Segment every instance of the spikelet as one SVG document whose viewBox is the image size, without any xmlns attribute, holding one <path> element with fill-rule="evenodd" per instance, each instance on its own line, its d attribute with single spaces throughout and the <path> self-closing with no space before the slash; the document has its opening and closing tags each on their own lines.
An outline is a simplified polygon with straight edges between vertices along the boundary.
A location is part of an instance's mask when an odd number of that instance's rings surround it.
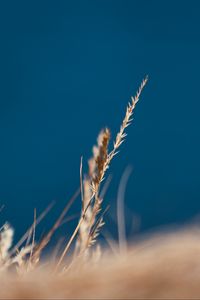
<svg viewBox="0 0 200 300">
<path fill-rule="evenodd" d="M 6 223 L 1 229 L 0 234 L 0 261 L 1 263 L 5 261 L 9 254 L 9 249 L 10 249 L 12 245 L 14 232 L 13 228 L 8 224 L 10 223 Z"/>
<path fill-rule="evenodd" d="M 93 209 L 93 215 L 91 221 L 91 228 L 93 228 L 89 235 L 87 244 L 88 246 L 95 243 L 97 237 L 99 233 L 101 227 L 104 225 L 103 218 L 101 220 L 96 226 L 94 225 L 97 214 L 100 212 L 101 208 L 102 199 L 99 198 L 100 185 L 104 178 L 106 170 L 108 169 L 112 159 L 117 153 L 117 151 L 121 144 L 123 143 L 126 136 L 125 130 L 131 123 L 132 119 L 133 111 L 138 101 L 142 91 L 147 82 L 148 78 L 147 76 L 142 82 L 135 96 L 136 97 L 131 97 L 131 101 L 128 105 L 126 111 L 125 116 L 122 122 L 122 124 L 114 142 L 112 151 L 108 154 L 107 150 L 108 148 L 108 144 L 110 137 L 110 133 L 108 130 L 106 136 L 101 138 L 102 146 L 98 149 L 100 149 L 96 160 L 96 169 L 94 166 L 93 168 L 96 172 L 95 177 L 93 176 L 92 184 L 92 188 L 94 193 L 95 201 Z"/>
<path fill-rule="evenodd" d="M 31 270 L 32 270 L 32 265 L 30 263 L 30 259 L 27 260 L 26 257 L 31 253 L 32 249 L 32 245 L 28 245 L 30 246 L 22 247 L 17 253 L 13 259 L 12 258 L 11 264 L 16 264 L 16 269 L 19 275 L 21 275 Z"/>
<path fill-rule="evenodd" d="M 125 133 L 125 129 L 131 124 L 133 112 L 141 94 L 148 80 L 148 77 L 146 77 L 142 82 L 135 96 L 133 97 L 132 95 L 131 100 L 131 102 L 129 102 L 127 107 L 126 110 L 125 116 L 122 122 L 122 124 L 114 142 L 113 149 L 109 154 L 105 163 L 105 166 L 104 168 L 106 171 L 110 163 L 114 156 L 118 153 L 118 149 L 124 141 L 127 134 Z"/>
<path fill-rule="evenodd" d="M 107 150 L 110 137 L 110 133 L 108 129 L 106 129 L 105 134 L 101 139 L 102 145 L 99 149 L 99 153 L 96 160 L 96 169 L 93 167 L 96 173 L 92 181 L 92 187 L 94 194 L 94 195 L 98 202 L 98 194 L 99 196 L 100 185 L 104 178 L 106 172 L 114 156 L 118 153 L 118 149 L 124 141 L 126 136 L 125 129 L 130 125 L 132 120 L 131 118 L 133 114 L 133 111 L 138 101 L 142 91 L 146 84 L 148 80 L 147 76 L 142 82 L 135 96 L 136 97 L 131 97 L 131 102 L 129 102 L 126 111 L 125 116 L 122 122 L 122 124 L 114 142 L 113 148 L 111 152 L 108 154 Z"/>
<path fill-rule="evenodd" d="M 93 168 L 93 171 L 91 175 L 91 171 L 90 171 L 92 182 L 92 187 L 94 192 L 96 193 L 103 178 L 104 168 L 105 162 L 107 161 L 108 151 L 108 147 L 110 139 L 110 132 L 108 128 L 105 128 L 107 129 L 101 131 L 99 135 L 97 140 L 98 142 L 98 147 L 94 147 L 93 149 L 95 165 Z"/>
<path fill-rule="evenodd" d="M 3 225 L 3 226 L 0 230 L 0 270 L 3 271 L 8 270 L 11 266 L 15 266 L 17 270 L 18 273 L 21 274 L 23 268 L 23 274 L 25 270 L 28 271 L 26 267 L 27 267 L 27 264 L 28 260 L 26 259 L 28 254 L 30 254 L 32 248 L 33 247 L 28 245 L 24 247 L 22 247 L 19 251 L 18 249 L 16 255 L 11 255 L 13 238 L 14 234 L 14 229 L 9 225 L 11 224 L 7 223 Z"/>
<path fill-rule="evenodd" d="M 77 239 L 76 247 L 80 253 L 84 254 L 84 258 L 88 257 L 88 249 L 90 244 L 89 240 L 91 230 L 93 225 L 94 225 L 95 219 L 97 215 L 100 211 L 100 207 L 102 200 L 98 197 L 97 192 L 94 203 L 90 203 L 90 199 L 92 198 L 94 188 L 93 188 L 91 184 L 98 185 L 101 178 L 102 165 L 107 158 L 108 147 L 110 136 L 110 131 L 106 128 L 99 133 L 97 140 L 97 145 L 93 146 L 93 155 L 88 161 L 88 175 L 86 175 L 83 181 L 82 210 L 82 217 L 87 206 L 87 210 L 84 217 L 79 230 L 79 235 Z"/>
<path fill-rule="evenodd" d="M 126 136 L 125 129 L 131 124 L 133 112 L 138 101 L 142 91 L 148 80 L 147 76 L 142 82 L 135 96 L 136 97 L 131 97 L 131 102 L 128 104 L 125 115 L 113 145 L 113 149 L 108 153 L 108 145 L 110 138 L 110 133 L 107 129 L 101 134 L 99 138 L 97 147 L 93 147 L 93 151 L 95 159 L 90 160 L 89 165 L 89 173 L 91 180 L 91 186 L 92 194 L 90 199 L 87 199 L 87 203 L 82 210 L 81 216 L 77 225 L 73 233 L 64 249 L 58 262 L 55 271 L 57 271 L 63 260 L 72 243 L 80 230 L 80 229 L 86 218 L 87 212 L 91 210 L 91 207 L 96 207 L 95 210 L 92 210 L 92 216 L 90 226 L 90 232 L 86 246 L 89 246 L 95 239 L 98 234 L 99 229 L 104 222 L 95 223 L 96 216 L 101 209 L 101 205 L 102 199 L 100 199 L 99 195 L 101 183 L 104 179 L 107 170 L 114 156 L 118 153 L 118 149 L 124 141 Z M 91 240 L 91 231 L 93 237 Z"/>
</svg>

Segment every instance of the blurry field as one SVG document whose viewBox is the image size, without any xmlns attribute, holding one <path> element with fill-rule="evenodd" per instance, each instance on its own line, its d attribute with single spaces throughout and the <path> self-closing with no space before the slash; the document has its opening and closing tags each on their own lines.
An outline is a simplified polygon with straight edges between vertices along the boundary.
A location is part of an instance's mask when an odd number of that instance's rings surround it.
<svg viewBox="0 0 200 300">
<path fill-rule="evenodd" d="M 28 299 L 40 298 L 41 299 L 54 299 L 67 298 L 72 299 L 76 298 L 81 299 L 122 299 L 126 298 L 133 299 L 172 299 L 176 298 L 181 299 L 200 299 L 200 230 L 195 227 L 189 230 L 177 231 L 173 233 L 163 233 L 148 237 L 134 245 L 125 254 L 109 253 L 105 253 L 100 261 L 82 266 L 75 264 L 70 271 L 60 276 L 53 274 L 54 266 L 44 266 L 39 269 L 18 278 L 12 274 L 1 274 L 1 288 L 0 292 L 1 298 Z"/>
</svg>

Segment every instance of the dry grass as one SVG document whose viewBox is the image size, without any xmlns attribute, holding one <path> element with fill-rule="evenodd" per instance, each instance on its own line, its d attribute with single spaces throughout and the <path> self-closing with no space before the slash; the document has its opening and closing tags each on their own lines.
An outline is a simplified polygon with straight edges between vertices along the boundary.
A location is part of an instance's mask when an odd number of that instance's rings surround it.
<svg viewBox="0 0 200 300">
<path fill-rule="evenodd" d="M 76 265 L 68 272 L 62 276 L 55 274 L 51 275 L 52 270 L 51 266 L 41 268 L 28 273 L 24 276 L 16 276 L 12 274 L 1 273 L 1 298 L 6 299 L 111 299 L 200 299 L 200 252 L 199 229 L 192 228 L 189 230 L 177 231 L 173 233 L 162 233 L 156 236 L 152 236 L 132 245 L 128 252 L 125 256 L 111 253 L 104 253 L 101 263 L 84 265 L 82 268 L 76 268 Z"/>
<path fill-rule="evenodd" d="M 16 246 L 12 247 L 14 230 L 7 222 L 0 230 L 0 281 L 2 286 L 0 292 L 0 298 L 18 299 L 27 298 L 53 299 L 64 298 L 107 298 L 151 298 L 200 297 L 200 290 L 198 282 L 200 278 L 200 243 L 198 237 L 199 231 L 195 229 L 181 231 L 171 234 L 161 234 L 139 242 L 131 246 L 123 245 L 123 230 L 119 231 L 121 238 L 119 247 L 115 247 L 113 254 L 102 248 L 98 241 L 98 235 L 104 223 L 104 215 L 108 208 L 103 208 L 102 184 L 112 160 L 117 153 L 126 136 L 126 128 L 131 124 L 133 112 L 143 89 L 147 82 L 147 77 L 142 82 L 135 97 L 131 97 L 131 101 L 128 105 L 118 133 L 110 151 L 110 131 L 106 128 L 101 131 L 97 139 L 97 143 L 93 148 L 93 154 L 88 163 L 88 172 L 83 177 L 82 157 L 80 167 L 80 188 L 67 204 L 51 229 L 40 241 L 36 241 L 35 234 L 37 226 L 54 205 L 50 205 L 39 217 L 34 210 L 33 224 L 19 241 Z M 41 262 L 41 255 L 55 232 L 65 220 L 66 215 L 79 193 L 81 194 L 82 204 L 79 220 L 70 238 L 59 255 L 50 256 Z M 119 211 L 118 220 L 122 218 Z"/>
</svg>

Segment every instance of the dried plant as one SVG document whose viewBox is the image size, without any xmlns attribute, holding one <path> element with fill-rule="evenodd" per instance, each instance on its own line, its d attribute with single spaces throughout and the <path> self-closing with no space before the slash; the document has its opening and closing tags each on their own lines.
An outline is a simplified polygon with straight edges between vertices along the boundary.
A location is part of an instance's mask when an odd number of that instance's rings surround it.
<svg viewBox="0 0 200 300">
<path fill-rule="evenodd" d="M 108 153 L 108 146 L 110 138 L 110 133 L 108 129 L 106 129 L 100 133 L 98 140 L 98 145 L 93 150 L 94 154 L 94 158 L 89 162 L 89 170 L 91 185 L 91 198 L 82 201 L 88 204 L 84 204 L 79 222 L 78 223 L 63 252 L 60 258 L 56 267 L 56 271 L 58 270 L 71 245 L 79 231 L 86 218 L 88 208 L 91 214 L 91 223 L 89 226 L 90 229 L 94 224 L 94 230 L 90 230 L 89 233 L 86 244 L 86 248 L 92 244 L 96 240 L 94 239 L 98 236 L 98 232 L 103 223 L 102 219 L 95 224 L 94 223 L 97 214 L 99 213 L 102 200 L 99 197 L 100 188 L 106 172 L 110 165 L 111 161 L 118 152 L 117 152 L 121 144 L 123 143 L 126 136 L 125 129 L 131 124 L 133 112 L 141 94 L 143 89 L 148 81 L 148 76 L 142 82 L 135 96 L 136 97 L 131 97 L 131 101 L 128 105 L 122 124 L 114 142 L 113 149 Z"/>
<path fill-rule="evenodd" d="M 96 192 L 95 197 L 95 201 L 88 206 L 91 198 L 93 194 L 92 187 L 92 182 L 99 186 L 99 181 L 101 177 L 102 167 L 104 162 L 107 158 L 108 152 L 108 148 L 110 137 L 110 131 L 106 128 L 99 133 L 97 140 L 97 144 L 93 148 L 93 156 L 89 159 L 88 164 L 88 176 L 86 174 L 83 182 L 82 201 L 82 216 L 87 206 L 88 207 L 81 225 L 79 231 L 79 236 L 77 240 L 77 247 L 79 248 L 79 252 L 87 254 L 87 250 L 94 242 L 94 240 L 97 236 L 97 230 L 103 225 L 103 221 L 99 223 L 98 229 L 96 229 L 96 234 L 93 229 L 97 215 L 101 210 L 100 205 L 101 207 L 102 200 Z M 81 177 L 81 183 L 82 181 L 82 175 Z"/>
<path fill-rule="evenodd" d="M 58 257 L 56 265 L 53 271 L 54 275 L 63 270 L 67 270 L 76 262 L 78 258 L 86 258 L 93 262 L 97 262 L 101 255 L 101 251 L 100 244 L 96 242 L 99 234 L 101 229 L 104 224 L 104 215 L 109 207 L 103 208 L 103 197 L 101 191 L 102 183 L 112 160 L 117 153 L 120 146 L 123 142 L 126 136 L 125 130 L 130 125 L 133 112 L 142 91 L 147 82 L 147 77 L 142 82 L 135 97 L 131 97 L 131 101 L 128 105 L 122 124 L 113 144 L 112 150 L 110 150 L 110 132 L 108 128 L 103 129 L 99 134 L 97 140 L 97 144 L 93 147 L 92 156 L 88 162 L 88 172 L 83 177 L 82 162 L 81 158 L 80 173 L 80 188 L 67 204 L 53 226 L 49 231 L 39 242 L 36 238 L 36 227 L 53 206 L 51 205 L 36 219 L 36 209 L 34 212 L 34 220 L 32 225 L 16 245 L 12 247 L 14 229 L 9 224 L 5 224 L 0 230 L 0 271 L 7 270 L 11 268 L 16 270 L 19 275 L 26 274 L 38 269 L 41 265 L 40 260 L 43 249 L 46 248 L 55 231 L 65 222 L 64 218 L 72 204 L 81 191 L 82 205 L 80 217 L 77 225 L 69 240 L 60 256 Z M 64 269 L 61 266 L 68 251 L 75 239 L 76 238 L 76 245 L 74 255 L 71 256 L 71 260 L 68 264 L 64 264 Z M 91 248 L 96 243 L 96 246 Z"/>
<path fill-rule="evenodd" d="M 36 234 L 36 228 L 53 206 L 52 204 L 40 215 L 36 218 L 36 209 L 32 226 L 28 229 L 16 245 L 12 247 L 14 230 L 8 222 L 0 228 L 0 270 L 1 282 L 0 299 L 22 299 L 77 298 L 119 299 L 142 298 L 173 299 L 177 298 L 198 299 L 200 294 L 199 282 L 200 278 L 200 257 L 199 228 L 192 228 L 168 234 L 166 232 L 143 239 L 135 243 L 133 249 L 123 244 L 124 232 L 119 230 L 119 240 L 120 251 L 115 247 L 115 243 L 109 237 L 112 253 L 105 252 L 102 259 L 102 250 L 97 238 L 104 223 L 104 216 L 108 208 L 104 208 L 102 188 L 102 184 L 112 160 L 119 150 L 126 137 L 126 128 L 131 124 L 133 112 L 143 89 L 147 82 L 147 77 L 142 82 L 135 97 L 131 97 L 131 101 L 128 105 L 125 115 L 112 147 L 110 147 L 110 131 L 106 128 L 101 131 L 97 139 L 97 144 L 93 147 L 92 156 L 88 162 L 88 173 L 83 175 L 83 166 L 81 157 L 80 172 L 80 187 L 67 204 L 54 224 L 41 240 L 37 241 Z M 56 230 L 66 221 L 65 217 L 74 201 L 81 192 L 82 203 L 81 211 L 78 223 L 69 240 L 64 246 L 64 250 L 60 253 L 56 247 L 57 256 L 52 255 L 54 259 L 48 258 L 46 267 L 41 261 L 41 254 L 48 244 Z M 75 250 L 66 262 L 65 260 L 67 252 L 75 241 Z M 118 206 L 121 210 L 117 220 L 122 220 L 123 208 L 119 201 Z M 128 176 L 126 172 L 121 183 L 126 182 Z M 122 188 L 119 193 L 119 198 L 123 193 Z"/>
<path fill-rule="evenodd" d="M 125 130 L 131 123 L 132 119 L 133 111 L 138 101 L 142 91 L 147 82 L 148 78 L 146 77 L 142 82 L 137 93 L 135 97 L 131 97 L 131 101 L 128 105 L 122 124 L 114 142 L 113 150 L 108 153 L 109 142 L 110 140 L 110 132 L 107 128 L 101 131 L 98 137 L 97 141 L 97 145 L 93 147 L 93 156 L 88 162 L 89 169 L 88 176 L 84 180 L 83 186 L 84 188 L 83 200 L 82 213 L 81 217 L 82 221 L 79 231 L 80 232 L 78 242 L 82 253 L 87 250 L 90 246 L 94 244 L 99 233 L 100 229 L 104 224 L 102 215 L 96 222 L 97 216 L 101 210 L 101 205 L 103 200 L 99 195 L 100 187 L 105 175 L 106 171 L 109 167 L 110 163 L 113 158 L 117 153 L 118 149 L 123 142 L 126 136 Z M 94 201 L 92 201 L 94 197 Z"/>
</svg>

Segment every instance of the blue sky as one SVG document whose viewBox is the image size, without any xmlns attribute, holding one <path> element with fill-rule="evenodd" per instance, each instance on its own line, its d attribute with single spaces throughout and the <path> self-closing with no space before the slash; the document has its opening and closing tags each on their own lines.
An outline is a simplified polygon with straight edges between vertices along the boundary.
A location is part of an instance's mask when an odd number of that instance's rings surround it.
<svg viewBox="0 0 200 300">
<path fill-rule="evenodd" d="M 90 156 L 92 146 L 100 129 L 105 126 L 110 127 L 113 138 L 118 129 L 130 96 L 134 94 L 143 77 L 149 74 L 149 82 L 135 111 L 134 124 L 128 130 L 127 140 L 110 168 L 113 178 L 105 199 L 105 204 L 111 203 L 108 219 L 114 214 L 118 185 L 123 172 L 129 164 L 134 168 L 126 190 L 126 211 L 131 223 L 132 215 L 140 216 L 142 230 L 166 224 L 187 222 L 198 216 L 200 209 L 199 173 L 200 169 L 200 120 L 199 116 L 200 104 L 200 81 L 199 77 L 200 63 L 200 32 L 200 1 L 162 1 L 146 0 L 134 1 L 123 0 L 45 1 L 0 1 L 0 35 L 1 39 L 0 58 L 0 142 L 0 202 L 6 205 L 1 220 L 9 220 L 15 227 L 18 235 L 32 222 L 34 207 L 40 212 L 54 199 L 57 203 L 54 216 L 60 211 L 79 184 L 79 167 L 81 154 L 83 155 L 85 172 L 87 160 Z M 78 198 L 73 210 L 78 210 L 80 203 Z"/>
</svg>

